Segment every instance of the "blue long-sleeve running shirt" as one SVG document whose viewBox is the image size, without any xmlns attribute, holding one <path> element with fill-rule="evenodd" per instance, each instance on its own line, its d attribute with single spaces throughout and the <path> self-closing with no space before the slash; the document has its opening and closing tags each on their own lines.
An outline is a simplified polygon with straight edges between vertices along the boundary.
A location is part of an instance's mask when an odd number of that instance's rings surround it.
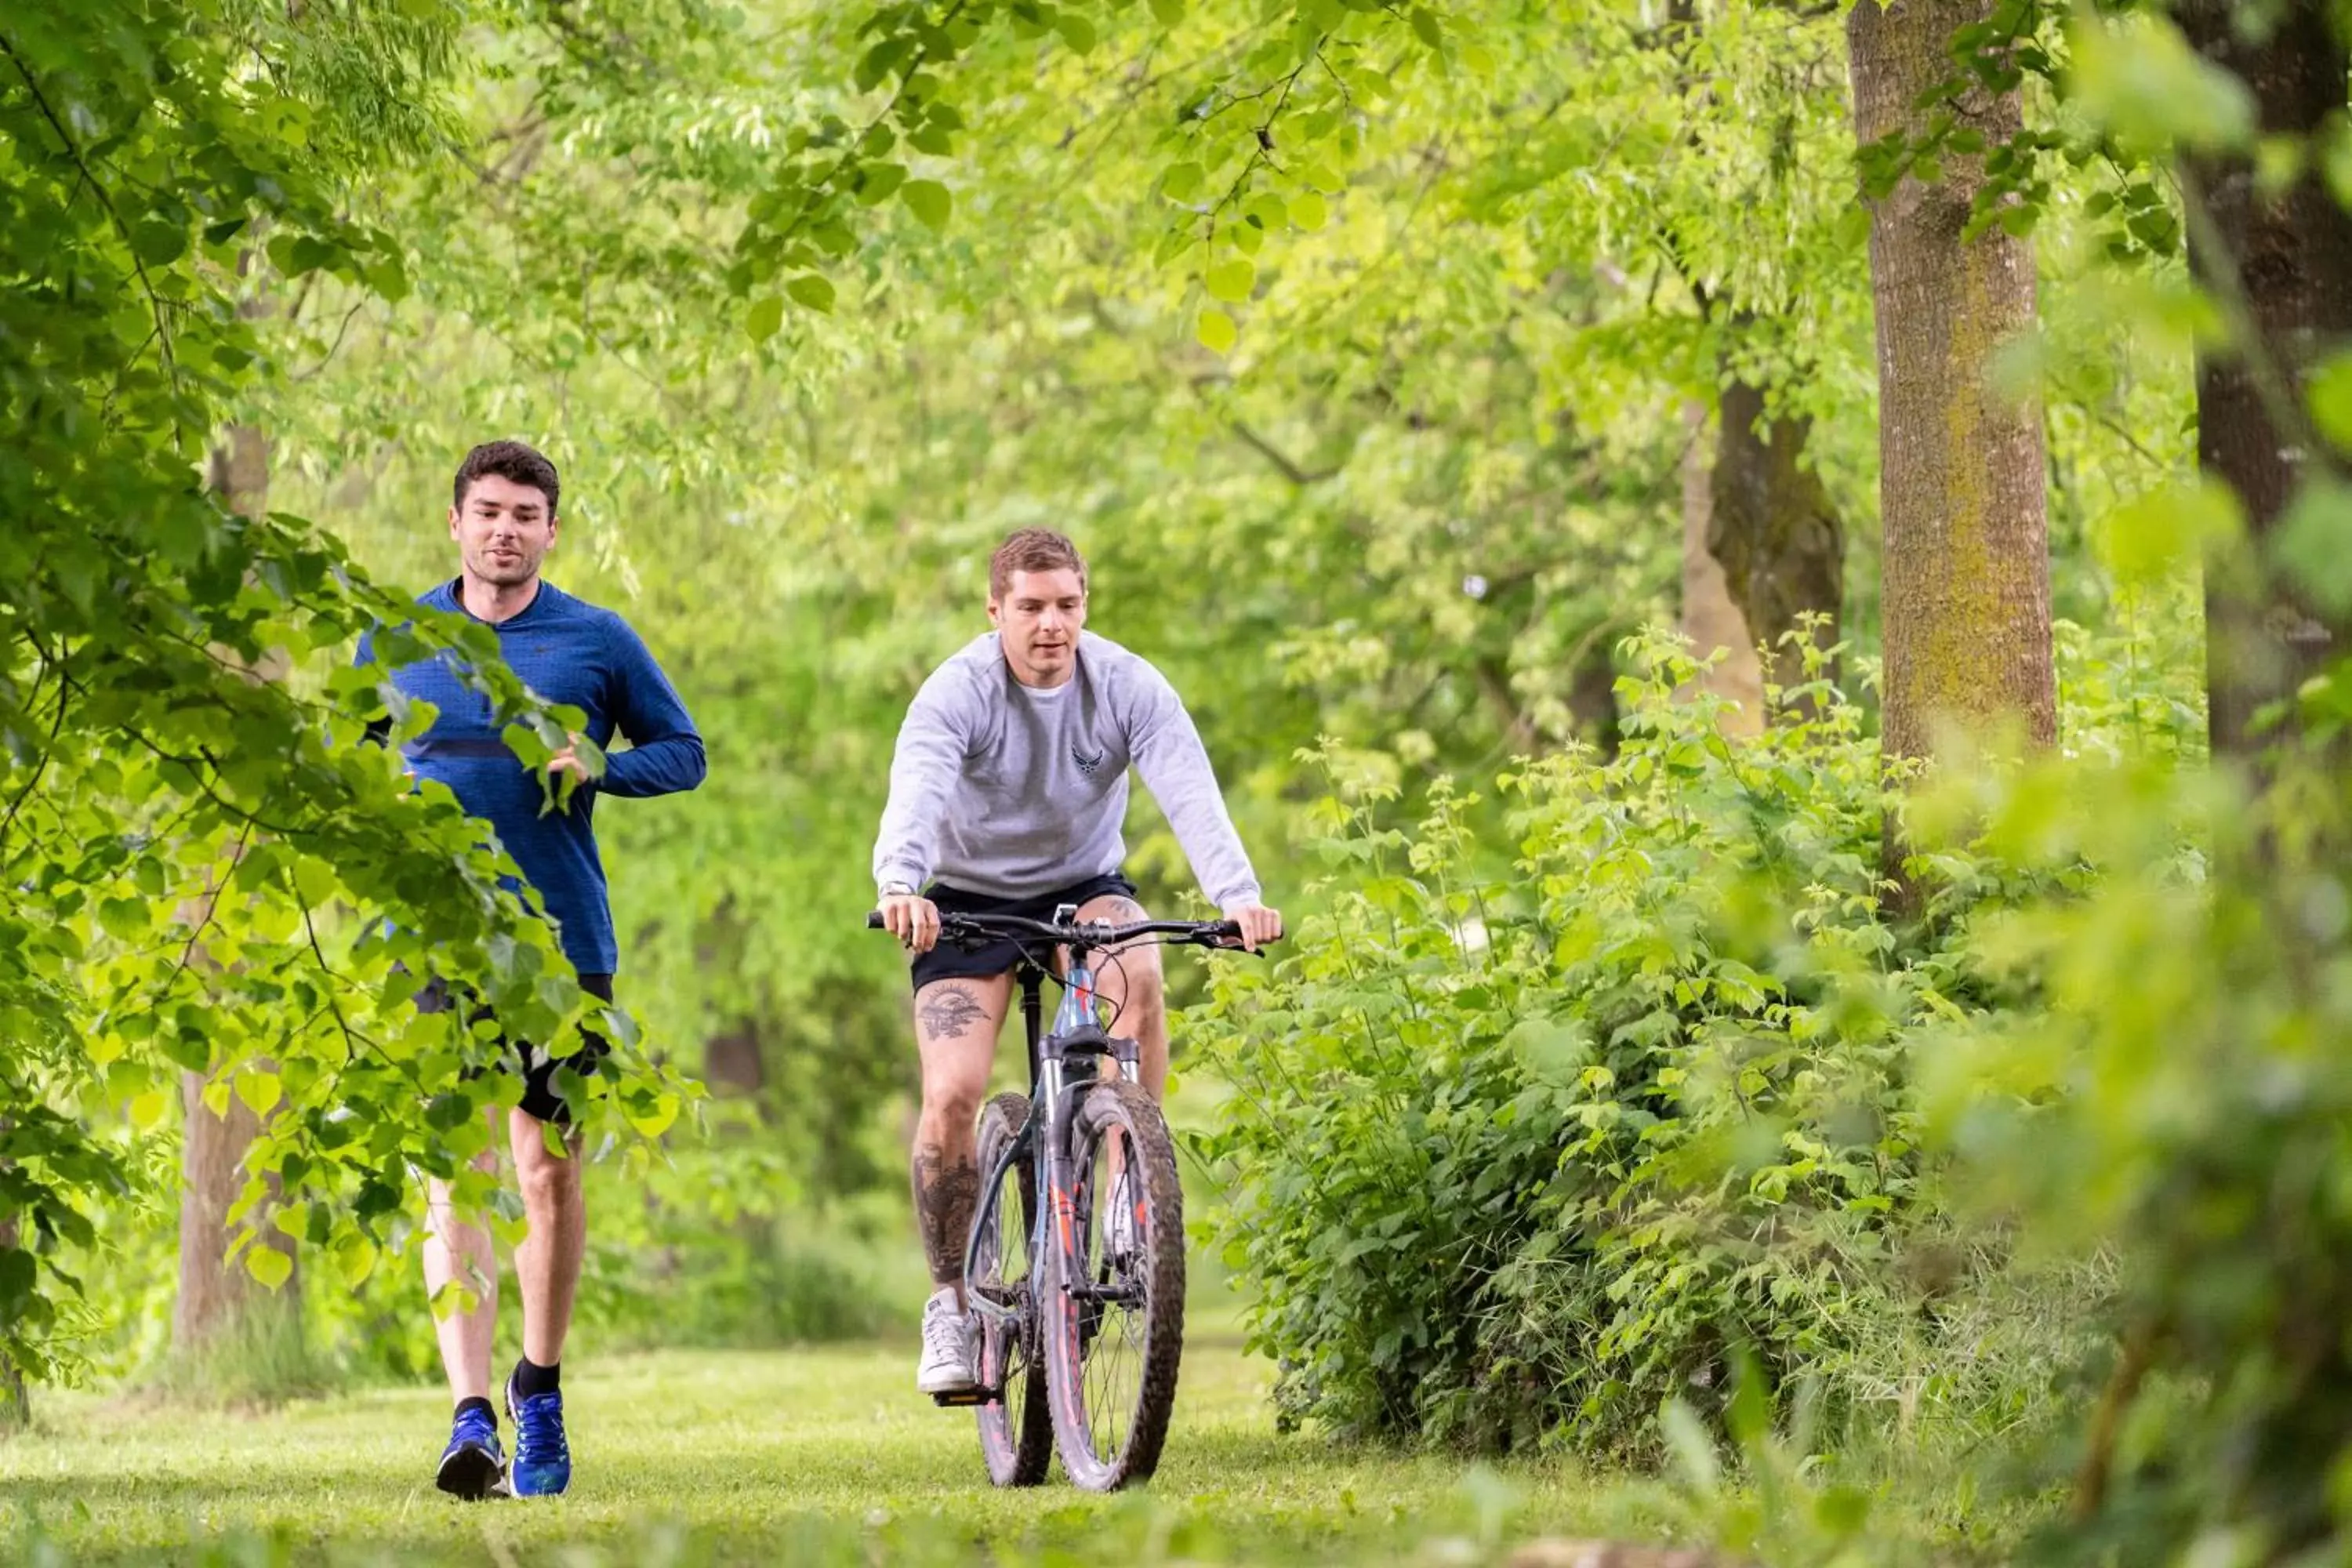
<svg viewBox="0 0 2352 1568">
<path fill-rule="evenodd" d="M 620 732 L 631 748 L 607 753 L 604 777 L 575 787 L 566 809 L 548 808 L 539 773 L 526 767 L 502 740 L 488 700 L 461 683 L 446 654 L 396 668 L 390 678 L 405 696 L 433 703 L 438 714 L 428 731 L 404 747 L 413 773 L 446 783 L 470 815 L 488 821 L 559 928 L 562 948 L 581 974 L 614 973 L 618 951 L 592 816 L 597 795 L 649 796 L 694 789 L 707 774 L 704 745 L 681 700 L 638 636 L 617 613 L 583 602 L 542 581 L 530 605 L 495 626 L 506 662 L 531 690 L 548 702 L 575 706 L 587 715 L 583 734 L 602 750 Z M 417 602 L 439 610 L 467 613 L 455 579 L 422 595 Z M 372 637 L 362 636 L 358 662 L 372 659 Z"/>
</svg>

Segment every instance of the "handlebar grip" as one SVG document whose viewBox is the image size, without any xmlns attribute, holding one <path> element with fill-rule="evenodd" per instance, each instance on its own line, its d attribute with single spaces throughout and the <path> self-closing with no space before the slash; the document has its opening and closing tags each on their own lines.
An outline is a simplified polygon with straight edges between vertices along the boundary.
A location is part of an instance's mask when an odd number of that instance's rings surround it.
<svg viewBox="0 0 2352 1568">
<path fill-rule="evenodd" d="M 865 923 L 866 929 L 873 930 L 884 929 L 884 920 L 880 910 L 868 910 Z"/>
</svg>

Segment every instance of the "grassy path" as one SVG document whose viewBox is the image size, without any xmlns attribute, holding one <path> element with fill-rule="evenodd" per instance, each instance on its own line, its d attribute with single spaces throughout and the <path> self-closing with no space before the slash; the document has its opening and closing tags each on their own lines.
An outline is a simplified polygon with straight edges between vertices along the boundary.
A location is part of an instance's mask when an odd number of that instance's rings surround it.
<svg viewBox="0 0 2352 1568">
<path fill-rule="evenodd" d="M 1492 1471 L 1439 1458 L 1355 1452 L 1275 1432 L 1265 1366 L 1213 1342 L 1188 1352 L 1178 1424 L 1158 1479 L 1148 1494 L 1090 1498 L 1055 1479 L 1041 1489 L 1002 1493 L 985 1484 L 968 1414 L 938 1411 L 910 1394 L 911 1349 L 871 1345 L 765 1353 L 664 1353 L 577 1366 L 566 1387 L 578 1472 L 563 1500 L 455 1505 L 429 1484 L 447 1416 L 437 1390 L 368 1390 L 260 1415 L 149 1408 L 85 1397 L 50 1397 L 33 1433 L 0 1441 L 0 1560 L 532 1564 L 1067 1563 L 1120 1568 L 1161 1562 L 1492 1563 L 1529 1534 L 1612 1527 L 1643 1534 L 1638 1494 L 1598 1489 L 1560 1465 L 1518 1464 Z"/>
</svg>

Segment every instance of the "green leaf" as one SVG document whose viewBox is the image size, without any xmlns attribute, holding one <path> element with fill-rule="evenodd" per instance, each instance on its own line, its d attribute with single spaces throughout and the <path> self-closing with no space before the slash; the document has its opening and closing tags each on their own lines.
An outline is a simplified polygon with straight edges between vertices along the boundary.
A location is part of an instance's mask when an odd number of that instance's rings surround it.
<svg viewBox="0 0 2352 1568">
<path fill-rule="evenodd" d="M 148 900 L 109 898 L 100 903 L 98 911 L 100 926 L 110 935 L 125 942 L 136 942 L 147 935 L 151 928 L 153 906 Z"/>
<path fill-rule="evenodd" d="M 831 280 L 820 274 L 811 273 L 792 279 L 786 286 L 786 293 L 796 302 L 820 312 L 828 313 L 833 310 L 835 300 L 835 289 Z"/>
<path fill-rule="evenodd" d="M 247 1268 L 253 1278 L 266 1288 L 273 1291 L 284 1286 L 291 1277 L 293 1266 L 289 1255 L 271 1247 L 255 1245 L 248 1247 L 244 1258 Z"/>
<path fill-rule="evenodd" d="M 754 301 L 746 315 L 746 330 L 753 343 L 764 342 L 780 329 L 783 311 L 783 301 L 780 296 L 766 295 Z"/>
<path fill-rule="evenodd" d="M 295 858 L 292 868 L 294 886 L 306 905 L 314 910 L 322 908 L 333 899 L 339 888 L 339 880 L 331 865 L 317 857 L 305 854 Z"/>
<path fill-rule="evenodd" d="M 1188 256 L 1202 243 L 1189 224 L 1181 224 L 1165 232 L 1154 248 L 1153 264 L 1163 268 Z"/>
<path fill-rule="evenodd" d="M 295 238 L 289 251 L 283 269 L 294 276 L 331 268 L 346 254 L 340 247 L 313 235 L 302 235 Z"/>
<path fill-rule="evenodd" d="M 188 241 L 187 231 L 180 226 L 148 218 L 142 222 L 131 231 L 132 252 L 149 267 L 169 266 L 186 251 Z"/>
<path fill-rule="evenodd" d="M 236 1097 L 257 1115 L 265 1115 L 275 1107 L 282 1097 L 282 1087 L 276 1072 L 249 1069 L 238 1073 L 234 1080 Z"/>
<path fill-rule="evenodd" d="M 1415 6 L 1410 14 L 1409 20 L 1413 32 L 1423 44 L 1432 48 L 1442 47 L 1443 35 L 1437 16 L 1426 6 Z"/>
<path fill-rule="evenodd" d="M 1229 353 L 1237 342 L 1237 328 L 1232 317 L 1221 310 L 1207 307 L 1200 312 L 1196 324 L 1196 337 L 1202 345 L 1220 354 Z"/>
<path fill-rule="evenodd" d="M 1255 286 L 1256 272 L 1254 263 L 1243 257 L 1230 257 L 1210 267 L 1205 274 L 1204 284 L 1208 292 L 1213 298 L 1230 303 L 1245 302 L 1250 297 Z"/>
<path fill-rule="evenodd" d="M 1156 20 L 1165 26 L 1172 27 L 1182 21 L 1186 13 L 1186 0 L 1150 0 L 1150 8 Z"/>
<path fill-rule="evenodd" d="M 860 92 L 871 91 L 896 68 L 911 48 L 911 41 L 903 37 L 886 37 L 873 45 L 858 61 L 854 69 L 853 79 Z"/>
<path fill-rule="evenodd" d="M 950 222 L 952 207 L 951 195 L 945 185 L 936 181 L 916 180 L 906 184 L 899 193 L 902 200 L 919 220 L 934 231 L 944 231 Z"/>
<path fill-rule="evenodd" d="M 1180 204 L 1191 204 L 1200 192 L 1204 179 L 1204 169 L 1198 162 L 1187 160 L 1171 164 L 1162 175 L 1161 193 L 1168 200 Z"/>
<path fill-rule="evenodd" d="M 677 1095 L 666 1092 L 657 1096 L 652 1107 L 641 1114 L 633 1111 L 626 1116 L 632 1126 L 645 1138 L 657 1138 L 676 1121 L 679 1107 Z"/>
<path fill-rule="evenodd" d="M 2321 478 L 2306 482 L 2290 503 L 2273 534 L 2272 553 L 2284 573 L 2320 608 L 2338 617 L 2352 610 L 2352 489 Z"/>
<path fill-rule="evenodd" d="M 906 182 L 908 172 L 904 165 L 893 163 L 877 163 L 865 165 L 860 169 L 856 184 L 856 200 L 863 205 L 873 206 L 887 199 Z"/>
<path fill-rule="evenodd" d="M 1272 192 L 1263 191 L 1252 195 L 1243 206 L 1244 217 L 1265 230 L 1271 231 L 1288 226 L 1289 220 L 1288 205 L 1281 196 Z"/>
<path fill-rule="evenodd" d="M 1288 203 L 1289 220 L 1301 230 L 1317 231 L 1324 227 L 1328 220 L 1328 203 L 1323 195 L 1311 190 L 1293 195 Z"/>
<path fill-rule="evenodd" d="M 378 1250 L 364 1236 L 349 1234 L 335 1247 L 334 1257 L 337 1271 L 348 1288 L 356 1290 L 373 1274 L 378 1260 Z"/>
<path fill-rule="evenodd" d="M 2231 71 L 2200 56 L 2168 17 L 2141 10 L 2109 20 L 2085 9 L 2072 28 L 2074 98 L 2093 121 L 2127 144 L 2155 149 L 2176 144 L 2205 152 L 2232 151 L 2251 146 L 2256 123 L 2254 99 L 2244 82 Z"/>
<path fill-rule="evenodd" d="M 2340 450 L 2352 454 L 2352 351 L 2340 351 L 2329 356 L 2310 378 L 2306 395 L 2314 421 L 2321 435 Z"/>
<path fill-rule="evenodd" d="M 1068 47 L 1080 55 L 1089 54 L 1096 47 L 1097 39 L 1095 27 L 1087 18 L 1073 11 L 1064 10 L 1056 14 L 1055 26 Z"/>
</svg>

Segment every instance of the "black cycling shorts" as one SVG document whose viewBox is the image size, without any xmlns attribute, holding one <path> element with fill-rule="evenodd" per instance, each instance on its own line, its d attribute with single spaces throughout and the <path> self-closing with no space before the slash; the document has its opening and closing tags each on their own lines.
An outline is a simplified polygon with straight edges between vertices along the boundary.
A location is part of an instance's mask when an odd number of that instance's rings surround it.
<svg viewBox="0 0 2352 1568">
<path fill-rule="evenodd" d="M 519 1106 L 528 1114 L 544 1122 L 569 1123 L 570 1110 L 551 1081 L 559 1069 L 568 1066 L 583 1079 L 593 1074 L 611 1050 L 608 1041 L 594 1030 L 583 1026 L 581 1048 L 567 1058 L 553 1058 L 535 1047 L 502 1036 L 509 1069 L 520 1075 L 525 1088 Z M 419 1013 L 438 1014 L 452 1011 L 451 989 L 446 982 L 436 978 L 414 998 Z M 577 977 L 581 989 L 608 1004 L 614 1000 L 612 973 L 582 973 Z M 477 1005 L 468 1013 L 468 1026 L 495 1016 L 488 1005 Z"/>
<path fill-rule="evenodd" d="M 1059 905 L 1083 906 L 1093 900 L 1112 895 L 1132 898 L 1136 887 L 1121 874 L 1115 872 L 1092 878 L 1060 889 L 1033 897 L 1011 899 L 996 898 L 935 882 L 924 894 L 942 913 L 1009 914 L 1041 921 L 1050 920 Z M 1012 972 L 1023 959 L 1020 948 L 1010 941 L 993 942 L 971 952 L 942 939 L 928 952 L 914 957 L 911 967 L 912 986 L 919 994 L 927 984 L 946 979 L 992 977 Z"/>
</svg>

